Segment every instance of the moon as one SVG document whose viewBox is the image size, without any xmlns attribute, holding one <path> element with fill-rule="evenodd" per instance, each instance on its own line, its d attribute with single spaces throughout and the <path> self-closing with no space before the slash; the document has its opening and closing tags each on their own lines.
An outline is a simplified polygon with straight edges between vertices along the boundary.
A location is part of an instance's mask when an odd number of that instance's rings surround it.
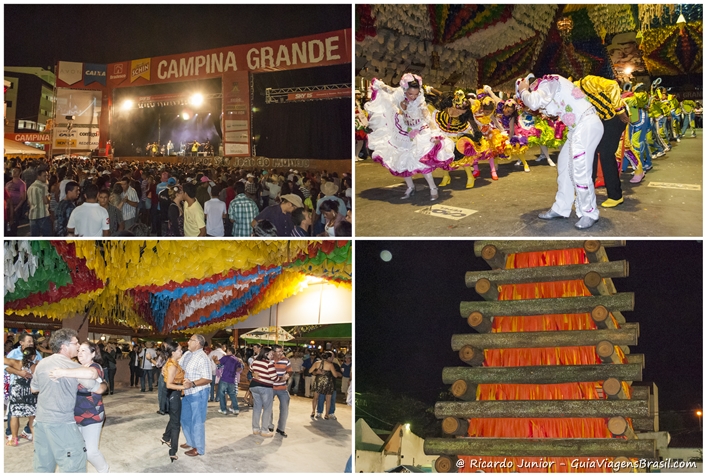
<svg viewBox="0 0 706 476">
<path fill-rule="evenodd" d="M 383 250 L 380 254 L 380 258 L 384 261 L 387 262 L 391 261 L 392 257 L 392 253 L 391 252 L 387 250 Z"/>
</svg>

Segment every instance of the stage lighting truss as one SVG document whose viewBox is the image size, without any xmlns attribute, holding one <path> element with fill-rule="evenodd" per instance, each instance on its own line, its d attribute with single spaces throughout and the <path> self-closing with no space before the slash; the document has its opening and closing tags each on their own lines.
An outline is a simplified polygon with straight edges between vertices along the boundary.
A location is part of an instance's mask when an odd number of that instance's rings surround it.
<svg viewBox="0 0 706 476">
<path fill-rule="evenodd" d="M 137 108 L 169 107 L 167 106 L 191 106 L 190 100 L 193 95 L 179 95 L 181 96 L 168 100 L 157 100 L 149 98 L 140 98 L 137 103 Z M 211 93 L 209 94 L 203 94 L 203 101 L 204 103 L 212 99 L 222 99 L 222 93 Z"/>
<path fill-rule="evenodd" d="M 322 91 L 332 91 L 351 90 L 351 83 L 338 83 L 340 84 L 335 84 L 312 86 L 288 88 L 266 88 L 266 104 L 277 103 L 283 103 L 288 102 L 291 94 L 297 94 L 315 93 Z M 340 99 L 340 96 L 336 97 L 318 97 L 314 94 L 309 97 L 303 96 L 297 99 L 298 102 L 307 101 L 315 101 L 335 99 Z"/>
</svg>

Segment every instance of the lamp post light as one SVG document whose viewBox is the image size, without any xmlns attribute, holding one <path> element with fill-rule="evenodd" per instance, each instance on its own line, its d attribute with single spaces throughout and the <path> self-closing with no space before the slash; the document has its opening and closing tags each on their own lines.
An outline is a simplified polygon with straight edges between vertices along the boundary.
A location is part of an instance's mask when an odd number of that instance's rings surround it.
<svg viewBox="0 0 706 476">
<path fill-rule="evenodd" d="M 697 410 L 696 413 L 699 423 L 699 431 L 703 430 L 702 429 L 702 417 L 703 413 L 702 410 Z"/>
</svg>

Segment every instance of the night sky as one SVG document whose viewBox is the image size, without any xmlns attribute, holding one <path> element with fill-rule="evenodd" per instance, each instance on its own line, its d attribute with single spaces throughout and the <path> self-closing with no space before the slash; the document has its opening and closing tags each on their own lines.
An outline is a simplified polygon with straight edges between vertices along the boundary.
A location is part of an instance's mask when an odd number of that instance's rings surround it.
<svg viewBox="0 0 706 476">
<path fill-rule="evenodd" d="M 102 64 L 156 56 L 176 54 L 215 48 L 302 36 L 347 28 L 351 28 L 352 5 L 284 5 L 3 5 L 5 38 L 4 62 L 5 66 L 40 66 L 46 68 L 59 60 Z"/>
<path fill-rule="evenodd" d="M 465 272 L 491 269 L 482 259 L 474 257 L 472 241 L 371 241 L 357 240 L 355 249 L 356 273 L 356 392 L 391 389 L 433 405 L 441 390 L 449 389 L 441 381 L 442 367 L 463 365 L 450 345 L 452 333 L 474 333 L 459 314 L 460 301 L 483 300 L 464 283 Z M 702 404 L 703 360 L 702 243 L 695 241 L 628 241 L 626 248 L 607 248 L 610 261 L 625 259 L 629 261 L 630 277 L 612 279 L 618 292 L 635 292 L 635 310 L 623 312 L 627 322 L 640 322 L 640 334 L 637 346 L 630 346 L 631 353 L 645 354 L 643 381 L 653 381 L 659 386 L 659 411 L 674 410 L 690 414 Z M 386 264 L 380 257 L 382 249 L 392 252 L 392 260 Z"/>
</svg>

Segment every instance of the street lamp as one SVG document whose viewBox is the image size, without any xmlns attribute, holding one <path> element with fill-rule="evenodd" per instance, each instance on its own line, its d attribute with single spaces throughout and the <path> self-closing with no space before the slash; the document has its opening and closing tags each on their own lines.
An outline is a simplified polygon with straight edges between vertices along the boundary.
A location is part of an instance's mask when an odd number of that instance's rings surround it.
<svg viewBox="0 0 706 476">
<path fill-rule="evenodd" d="M 698 418 L 699 424 L 699 428 L 700 432 L 702 430 L 701 421 L 703 413 L 702 410 L 698 410 L 697 409 L 696 414 Z"/>
</svg>

